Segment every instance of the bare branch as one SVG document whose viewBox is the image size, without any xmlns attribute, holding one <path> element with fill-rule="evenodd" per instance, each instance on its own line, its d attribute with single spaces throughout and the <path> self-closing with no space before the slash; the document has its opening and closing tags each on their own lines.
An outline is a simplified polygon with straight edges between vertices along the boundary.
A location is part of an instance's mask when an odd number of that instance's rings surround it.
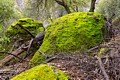
<svg viewBox="0 0 120 80">
<path fill-rule="evenodd" d="M 32 44 L 32 45 L 36 45 L 36 43 L 39 44 L 40 47 L 42 43 L 44 38 L 44 35 L 45 35 L 46 31 L 40 32 L 38 35 L 37 34 L 35 38 L 33 38 L 33 42 L 31 44 L 30 41 L 32 41 L 32 40 L 28 41 L 20 46 L 19 48 L 11 52 L 12 55 L 9 55 L 5 57 L 4 59 L 0 60 L 0 65 L 3 65 L 5 64 L 14 58 L 14 55 L 16 56 L 19 55 L 25 51 L 27 51 L 28 48 L 30 47 L 29 45 Z M 30 43 L 28 44 L 28 42 Z M 13 54 L 15 54 L 13 55 Z"/>
<path fill-rule="evenodd" d="M 106 80 L 109 80 L 109 78 L 106 72 L 103 64 L 100 57 L 96 56 L 96 57 L 98 60 L 100 67 L 101 70 Z"/>
<path fill-rule="evenodd" d="M 16 55 L 13 54 L 9 52 L 1 51 L 3 52 L 0 52 L 1 53 L 6 53 L 10 55 L 12 55 L 17 58 L 23 61 L 24 61 L 24 60 Z"/>
<path fill-rule="evenodd" d="M 39 50 L 38 51 L 40 54 L 41 55 L 46 58 L 49 58 L 52 57 L 45 54 Z"/>
</svg>

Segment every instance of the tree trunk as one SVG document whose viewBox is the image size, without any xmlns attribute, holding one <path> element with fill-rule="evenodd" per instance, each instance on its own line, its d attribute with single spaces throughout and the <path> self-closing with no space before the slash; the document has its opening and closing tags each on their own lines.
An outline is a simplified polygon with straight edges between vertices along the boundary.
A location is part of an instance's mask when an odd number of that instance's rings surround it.
<svg viewBox="0 0 120 80">
<path fill-rule="evenodd" d="M 68 6 L 64 1 L 65 0 L 59 1 L 60 0 L 55 0 L 56 2 L 57 3 L 62 6 L 64 7 L 68 14 L 71 13 L 71 12 Z"/>
<path fill-rule="evenodd" d="M 90 9 L 89 12 L 94 12 L 95 8 L 95 4 L 96 0 L 92 0 L 91 3 Z"/>
</svg>

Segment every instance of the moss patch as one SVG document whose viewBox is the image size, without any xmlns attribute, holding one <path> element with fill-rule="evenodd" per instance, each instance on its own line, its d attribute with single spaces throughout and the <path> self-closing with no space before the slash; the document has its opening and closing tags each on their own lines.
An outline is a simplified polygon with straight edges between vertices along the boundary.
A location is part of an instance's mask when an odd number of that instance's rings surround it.
<svg viewBox="0 0 120 80">
<path fill-rule="evenodd" d="M 19 35 L 19 37 L 23 37 L 27 38 L 31 37 L 24 29 L 20 29 L 22 28 L 20 27 L 16 24 L 21 24 L 24 28 L 28 29 L 33 35 L 35 35 L 40 32 L 43 31 L 44 28 L 43 27 L 42 23 L 34 20 L 30 18 L 22 18 L 24 19 L 19 19 L 18 21 L 13 23 L 8 29 L 6 33 L 6 35 L 13 38 L 14 37 L 16 36 L 14 35 Z"/>
<path fill-rule="evenodd" d="M 46 58 L 40 55 L 41 54 L 37 51 L 34 55 L 30 62 L 31 66 L 35 66 L 40 64 L 41 63 L 46 60 Z"/>
<path fill-rule="evenodd" d="M 23 72 L 15 77 L 10 80 L 69 80 L 69 77 L 64 73 L 56 68 L 52 66 L 49 66 L 45 64 L 43 64 L 38 66 L 37 66 L 31 69 L 24 72 Z"/>
<path fill-rule="evenodd" d="M 40 48 L 41 51 L 48 54 L 52 54 L 62 52 L 73 52 L 77 50 L 78 51 L 82 52 L 90 48 L 99 44 L 103 41 L 103 38 L 102 29 L 104 29 L 104 25 L 105 21 L 103 16 L 101 14 L 89 12 L 75 12 L 77 13 L 72 13 L 57 19 L 49 26 L 48 26 L 46 35 L 45 36 L 44 41 L 41 47 Z"/>
</svg>

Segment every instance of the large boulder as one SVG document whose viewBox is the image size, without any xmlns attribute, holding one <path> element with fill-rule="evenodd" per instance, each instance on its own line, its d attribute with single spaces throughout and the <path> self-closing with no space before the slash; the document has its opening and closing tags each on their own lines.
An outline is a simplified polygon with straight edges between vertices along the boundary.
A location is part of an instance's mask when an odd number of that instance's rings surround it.
<svg viewBox="0 0 120 80">
<path fill-rule="evenodd" d="M 27 70 L 24 72 L 23 72 L 20 74 L 11 79 L 12 80 L 69 80 L 69 77 L 63 72 L 59 70 L 55 67 L 46 65 L 47 64 L 44 64 L 37 66 L 29 70 Z"/>
<path fill-rule="evenodd" d="M 101 14 L 89 12 L 78 12 L 70 14 L 69 14 L 60 18 L 56 20 L 49 26 L 48 26 L 44 41 L 41 47 L 40 46 L 40 50 L 44 53 L 51 54 L 62 52 L 71 52 L 78 51 L 82 52 L 90 48 L 99 44 L 103 41 L 103 31 L 102 31 L 105 27 L 104 28 L 105 23 L 105 19 L 104 18 Z"/>
<path fill-rule="evenodd" d="M 47 30 L 43 43 L 39 49 L 41 51 L 44 53 L 51 55 L 53 55 L 62 52 L 74 52 L 76 51 L 80 53 L 84 52 L 84 51 L 93 47 L 99 44 L 103 41 L 106 34 L 106 30 L 104 26 L 105 26 L 105 17 L 98 13 L 86 12 L 75 12 L 77 13 L 72 13 L 57 19 L 49 26 L 48 25 Z M 35 56 L 32 60 L 35 61 L 39 61 L 39 57 L 41 61 L 41 56 L 38 55 L 38 52 L 36 52 Z M 36 57 L 37 54 L 38 57 Z"/>
</svg>

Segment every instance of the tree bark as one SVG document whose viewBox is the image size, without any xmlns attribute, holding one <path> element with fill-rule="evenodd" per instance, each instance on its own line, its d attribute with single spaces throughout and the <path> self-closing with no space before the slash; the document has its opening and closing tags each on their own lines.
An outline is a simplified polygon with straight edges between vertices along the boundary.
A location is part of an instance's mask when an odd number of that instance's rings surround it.
<svg viewBox="0 0 120 80">
<path fill-rule="evenodd" d="M 96 0 L 92 0 L 91 3 L 90 9 L 89 12 L 94 12 L 95 8 L 95 4 Z"/>
</svg>

